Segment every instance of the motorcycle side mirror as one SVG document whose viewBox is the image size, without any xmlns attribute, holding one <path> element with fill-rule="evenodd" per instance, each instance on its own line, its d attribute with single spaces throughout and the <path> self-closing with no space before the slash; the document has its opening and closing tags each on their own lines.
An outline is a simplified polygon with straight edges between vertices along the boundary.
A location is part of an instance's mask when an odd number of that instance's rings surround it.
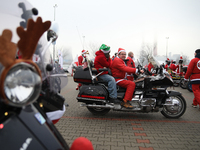
<svg viewBox="0 0 200 150">
<path fill-rule="evenodd" d="M 47 33 L 47 39 L 48 41 L 52 40 L 52 42 L 55 42 L 57 40 L 58 36 L 58 24 L 56 22 L 52 22 L 51 26 Z"/>
<path fill-rule="evenodd" d="M 46 69 L 46 70 L 50 72 L 51 71 L 53 70 L 53 66 L 51 64 L 47 64 Z"/>
</svg>

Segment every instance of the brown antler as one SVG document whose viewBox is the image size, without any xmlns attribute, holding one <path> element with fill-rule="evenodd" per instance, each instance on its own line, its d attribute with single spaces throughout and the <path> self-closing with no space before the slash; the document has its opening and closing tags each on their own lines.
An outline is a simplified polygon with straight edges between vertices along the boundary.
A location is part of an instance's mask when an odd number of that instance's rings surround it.
<svg viewBox="0 0 200 150">
<path fill-rule="evenodd" d="M 15 43 L 11 42 L 12 36 L 12 32 L 9 30 L 5 29 L 2 33 L 2 35 L 0 37 L 0 62 L 1 62 L 3 66 L 8 67 L 13 64 L 15 60 L 16 52 L 17 47 Z"/>
<path fill-rule="evenodd" d="M 26 32 L 23 27 L 19 27 L 17 28 L 17 32 L 20 38 L 20 40 L 18 42 L 18 47 L 22 54 L 23 59 L 32 59 L 32 56 L 36 48 L 38 42 L 43 33 L 48 30 L 51 24 L 51 22 L 50 21 L 42 22 L 42 18 L 40 17 L 38 17 L 35 23 L 32 19 L 29 19 L 28 21 L 27 28 Z"/>
</svg>

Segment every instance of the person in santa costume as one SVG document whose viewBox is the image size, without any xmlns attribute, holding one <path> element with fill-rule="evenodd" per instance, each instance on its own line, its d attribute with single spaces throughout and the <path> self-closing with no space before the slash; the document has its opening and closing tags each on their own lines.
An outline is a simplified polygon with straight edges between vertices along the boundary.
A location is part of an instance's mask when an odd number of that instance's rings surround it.
<svg viewBox="0 0 200 150">
<path fill-rule="evenodd" d="M 173 71 L 177 70 L 176 69 L 176 64 L 175 66 L 176 62 L 175 60 L 172 60 L 170 65 L 169 68 Z"/>
<path fill-rule="evenodd" d="M 151 61 L 149 61 L 148 67 L 147 67 L 149 72 L 151 72 L 151 69 L 154 68 L 154 67 Z"/>
<path fill-rule="evenodd" d="M 86 56 L 87 53 L 88 55 L 88 51 L 84 50 L 83 51 L 82 49 L 81 54 L 78 58 L 78 65 L 82 66 L 83 64 L 83 60 Z"/>
<path fill-rule="evenodd" d="M 86 56 L 86 54 L 90 54 L 87 52 L 89 51 L 83 50 L 82 49 L 81 54 L 78 58 L 78 66 L 83 66 L 84 65 L 83 61 Z M 76 88 L 77 91 L 80 87 L 82 85 L 79 83 Z"/>
<path fill-rule="evenodd" d="M 169 70 L 170 62 L 169 58 L 167 58 L 165 67 L 163 68 L 165 68 L 168 73 L 170 69 Z"/>
<path fill-rule="evenodd" d="M 98 51 L 94 54 L 96 55 L 94 62 L 94 66 L 97 70 L 99 72 L 98 70 L 101 68 L 110 68 L 111 66 L 112 61 L 110 57 L 110 46 L 108 46 L 104 44 L 102 44 Z M 108 71 L 104 71 L 103 73 L 98 76 L 99 81 L 100 80 L 104 80 L 102 81 L 108 82 L 109 99 L 110 102 L 112 102 L 116 103 L 120 100 L 117 100 L 117 92 L 115 80 L 112 76 L 108 74 Z"/>
<path fill-rule="evenodd" d="M 176 71 L 178 75 L 182 76 L 183 74 L 183 68 L 182 70 L 183 64 L 183 60 L 182 56 L 180 56 L 179 63 L 176 67 Z"/>
<path fill-rule="evenodd" d="M 129 52 L 128 55 L 127 59 L 128 61 L 127 62 L 127 66 L 134 68 L 135 68 L 135 63 L 133 59 L 134 59 L 134 55 L 133 52 Z M 127 79 L 131 81 L 135 80 L 134 79 L 134 75 L 132 73 L 128 73 L 127 75 Z"/>
<path fill-rule="evenodd" d="M 197 105 L 200 105 L 200 49 L 197 49 L 195 52 L 195 58 L 193 58 L 190 62 L 188 66 L 187 71 L 185 75 L 184 79 L 187 80 L 190 78 L 191 84 L 192 84 L 192 88 L 194 95 L 194 97 L 192 105 L 193 107 L 197 107 Z"/>
<path fill-rule="evenodd" d="M 126 75 L 127 73 L 131 73 L 136 74 L 138 71 L 138 69 L 126 66 L 125 62 L 124 61 L 126 58 L 126 53 L 125 49 L 121 48 L 119 48 L 118 51 L 118 57 L 115 58 L 112 63 L 111 68 L 112 74 L 115 79 L 116 83 L 121 87 L 126 88 L 126 90 L 124 98 L 122 104 L 121 102 L 121 106 L 126 107 L 124 108 L 132 109 L 133 107 L 130 103 L 131 100 L 135 89 L 135 83 L 129 80 L 127 80 Z M 142 74 L 145 71 L 141 70 L 140 70 Z"/>
</svg>

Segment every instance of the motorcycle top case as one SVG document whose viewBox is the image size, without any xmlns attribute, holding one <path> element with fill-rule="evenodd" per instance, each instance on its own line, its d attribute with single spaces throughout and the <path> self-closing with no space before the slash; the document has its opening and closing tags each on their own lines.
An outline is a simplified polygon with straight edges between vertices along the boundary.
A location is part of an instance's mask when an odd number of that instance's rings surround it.
<svg viewBox="0 0 200 150">
<path fill-rule="evenodd" d="M 83 85 L 80 87 L 80 91 L 78 95 L 79 99 L 81 96 L 81 98 L 85 98 L 98 99 L 107 99 L 108 97 L 108 92 L 105 86 L 104 85 L 98 86 L 100 85 Z"/>
<path fill-rule="evenodd" d="M 78 66 L 75 71 L 73 78 L 74 78 L 74 82 L 87 84 L 92 83 L 92 78 L 90 73 L 88 69 L 88 68 L 84 70 L 82 67 L 83 66 Z"/>
</svg>

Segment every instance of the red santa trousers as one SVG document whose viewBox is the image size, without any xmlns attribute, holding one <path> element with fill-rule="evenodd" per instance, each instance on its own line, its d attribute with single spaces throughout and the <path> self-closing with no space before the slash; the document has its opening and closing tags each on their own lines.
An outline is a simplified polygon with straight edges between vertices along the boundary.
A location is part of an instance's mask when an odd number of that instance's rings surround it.
<svg viewBox="0 0 200 150">
<path fill-rule="evenodd" d="M 200 84 L 192 84 L 192 89 L 194 94 L 193 105 L 195 105 L 199 104 L 200 106 Z"/>
<path fill-rule="evenodd" d="M 131 101 L 135 88 L 135 82 L 128 80 L 123 80 L 117 83 L 117 85 L 119 85 L 121 87 L 126 88 L 126 92 L 124 98 L 125 100 L 130 101 Z"/>
</svg>

